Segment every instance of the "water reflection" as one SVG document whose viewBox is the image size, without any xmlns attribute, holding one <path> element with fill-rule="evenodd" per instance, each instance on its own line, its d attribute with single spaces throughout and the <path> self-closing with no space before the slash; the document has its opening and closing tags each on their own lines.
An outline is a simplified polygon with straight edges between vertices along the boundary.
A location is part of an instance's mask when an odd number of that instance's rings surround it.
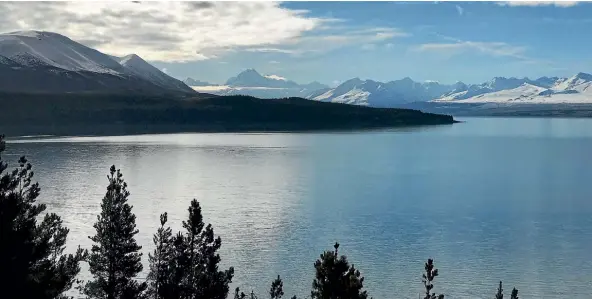
<svg viewBox="0 0 592 299">
<path fill-rule="evenodd" d="M 111 163 L 121 168 L 129 184 L 140 233 L 139 242 L 151 251 L 151 235 L 156 229 L 159 214 L 167 210 L 174 228 L 179 228 L 190 200 L 195 197 L 202 203 L 206 219 L 223 238 L 222 255 L 224 264 L 236 267 L 235 285 L 266 295 L 269 283 L 278 273 L 284 277 L 286 295 L 308 296 L 313 275 L 313 262 L 324 249 L 339 241 L 343 252 L 362 270 L 373 298 L 416 298 L 421 287 L 420 276 L 425 258 L 434 257 L 441 273 L 436 286 L 450 298 L 491 298 L 500 279 L 507 283 L 506 289 L 517 286 L 523 298 L 587 298 L 586 286 L 591 286 L 592 206 L 589 184 L 592 162 L 588 157 L 588 149 L 592 147 L 592 122 L 579 120 L 495 119 L 473 119 L 459 125 L 418 129 L 338 134 L 189 134 L 78 138 L 52 138 L 39 142 L 29 139 L 9 144 L 10 153 L 26 153 L 35 164 L 42 191 L 41 201 L 48 203 L 50 209 L 63 216 L 71 230 L 69 246 L 87 245 L 106 185 L 106 174 Z"/>
</svg>

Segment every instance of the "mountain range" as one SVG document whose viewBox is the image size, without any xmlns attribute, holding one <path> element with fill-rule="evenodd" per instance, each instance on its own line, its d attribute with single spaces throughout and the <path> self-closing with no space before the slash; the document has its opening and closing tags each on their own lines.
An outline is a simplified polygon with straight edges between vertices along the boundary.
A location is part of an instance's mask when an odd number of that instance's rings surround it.
<svg viewBox="0 0 592 299">
<path fill-rule="evenodd" d="M 406 107 L 414 103 L 431 103 L 440 105 L 453 104 L 480 104 L 493 103 L 505 105 L 526 104 L 592 104 L 592 75 L 585 73 L 579 73 L 569 78 L 549 77 L 543 77 L 536 79 L 495 77 L 491 80 L 480 84 L 466 84 L 462 82 L 457 82 L 453 84 L 443 84 L 433 81 L 417 82 L 408 77 L 398 80 L 383 82 L 355 78 L 348 80 L 333 88 L 316 82 L 304 85 L 299 84 L 285 78 L 274 75 L 263 76 L 253 69 L 248 69 L 238 75 L 227 80 L 226 85 L 214 85 L 199 81 L 200 84 L 193 84 L 194 80 L 189 78 L 183 82 L 198 91 L 221 95 L 235 95 L 239 94 L 248 95 L 264 98 L 272 98 L 296 96 L 318 101 L 350 104 L 384 108 L 393 107 Z"/>
<path fill-rule="evenodd" d="M 254 69 L 248 69 L 229 79 L 222 86 L 189 78 L 183 82 L 164 73 L 135 54 L 119 57 L 109 55 L 83 45 L 57 33 L 41 31 L 20 31 L 0 35 L 0 92 L 55 93 L 127 93 L 194 96 L 200 92 L 216 95 L 247 95 L 264 98 L 302 97 L 310 100 L 377 107 L 406 107 L 417 104 L 439 106 L 469 104 L 473 105 L 494 104 L 498 105 L 545 104 L 592 104 L 592 74 L 578 73 L 568 78 L 542 77 L 537 79 L 496 77 L 489 81 L 479 84 L 466 84 L 462 82 L 443 84 L 433 81 L 417 82 L 408 77 L 398 80 L 383 82 L 354 78 L 346 81 L 333 88 L 317 82 L 301 84 L 277 75 L 262 75 Z"/>
<path fill-rule="evenodd" d="M 65 36 L 56 33 L 41 31 L 20 31 L 0 35 L 0 91 L 15 92 L 48 92 L 52 93 L 79 92 L 111 93 L 174 94 L 195 94 L 195 91 L 182 82 L 167 75 L 145 61 L 137 55 L 133 54 L 122 57 L 117 57 L 105 54 L 76 42 Z"/>
<path fill-rule="evenodd" d="M 299 84 L 293 81 L 277 75 L 262 75 L 254 69 L 248 69 L 239 73 L 237 76 L 229 78 L 224 85 L 211 84 L 190 78 L 184 79 L 184 83 L 191 87 L 195 90 L 201 92 L 219 95 L 247 95 L 264 98 L 302 97 L 305 98 L 316 91 L 329 89 L 329 87 L 316 81 L 306 84 Z"/>
</svg>

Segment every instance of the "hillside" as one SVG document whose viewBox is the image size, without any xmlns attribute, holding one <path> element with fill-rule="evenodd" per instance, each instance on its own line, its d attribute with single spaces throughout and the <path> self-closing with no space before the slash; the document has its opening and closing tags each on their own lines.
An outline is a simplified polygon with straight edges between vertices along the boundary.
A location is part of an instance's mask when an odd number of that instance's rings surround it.
<svg viewBox="0 0 592 299">
<path fill-rule="evenodd" d="M 193 90 L 180 81 L 169 76 L 152 66 L 135 54 L 120 58 L 105 54 L 76 42 L 65 36 L 56 33 L 41 31 L 20 31 L 0 34 L 0 91 L 9 92 L 41 92 L 45 93 L 92 92 L 103 93 L 107 92 L 157 94 L 196 94 Z"/>
<path fill-rule="evenodd" d="M 43 134 L 75 135 L 183 132 L 275 131 L 348 130 L 424 125 L 449 124 L 454 122 L 452 117 L 405 109 L 383 109 L 317 102 L 299 98 L 275 99 L 263 99 L 241 96 L 204 96 L 181 99 L 172 99 L 168 97 L 111 95 L 103 96 L 94 94 L 80 95 L 0 94 L 0 101 L 4 107 L 10 107 L 10 112 L 0 119 L 0 125 L 7 134 L 14 135 Z"/>
</svg>

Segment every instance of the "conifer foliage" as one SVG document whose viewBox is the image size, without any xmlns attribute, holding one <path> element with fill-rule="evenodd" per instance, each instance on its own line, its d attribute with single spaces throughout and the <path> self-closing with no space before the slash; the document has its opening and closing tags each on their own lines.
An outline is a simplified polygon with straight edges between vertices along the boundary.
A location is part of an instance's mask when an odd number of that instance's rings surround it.
<svg viewBox="0 0 592 299">
<path fill-rule="evenodd" d="M 80 269 L 79 262 L 85 258 L 85 252 L 79 248 L 75 254 L 63 254 L 69 229 L 64 227 L 62 219 L 57 215 L 52 213 L 46 214 L 39 224 L 37 219 L 46 209 L 45 204 L 37 204 L 36 200 L 40 193 L 40 188 L 38 184 L 33 182 L 33 175 L 32 166 L 24 156 L 18 160 L 18 167 L 11 172 L 7 172 L 8 166 L 2 159 L 2 153 L 5 149 L 4 135 L 0 135 L 0 286 L 2 299 L 23 298 L 66 298 L 63 293 L 71 288 Z"/>
<path fill-rule="evenodd" d="M 189 217 L 183 224 L 184 232 L 171 237 L 170 230 L 163 228 L 167 218 L 161 218 L 161 226 L 154 238 L 156 248 L 155 252 L 151 257 L 151 266 L 149 276 L 152 291 L 159 288 L 158 292 L 151 291 L 152 298 L 161 299 L 226 299 L 229 291 L 229 284 L 232 280 L 235 271 L 232 267 L 227 270 L 219 270 L 218 264 L 221 260 L 218 251 L 221 246 L 221 237 L 214 237 L 214 231 L 211 225 L 205 225 L 198 200 L 193 199 L 189 208 Z"/>
<path fill-rule="evenodd" d="M 511 299 L 519 299 L 518 294 L 518 290 L 515 288 L 513 288 L 511 295 Z"/>
<path fill-rule="evenodd" d="M 325 251 L 315 263 L 314 266 L 316 271 L 315 278 L 312 285 L 311 297 L 314 299 L 366 299 L 368 296 L 366 291 L 362 291 L 364 278 L 360 274 L 359 270 L 355 269 L 353 264 L 350 266 L 346 256 L 338 256 L 339 243 L 334 244 L 334 251 Z"/>
<path fill-rule="evenodd" d="M 499 284 L 498 289 L 496 294 L 495 299 L 503 299 L 503 294 L 502 281 L 500 281 Z"/>
<path fill-rule="evenodd" d="M 90 298 L 121 299 L 142 298 L 147 285 L 139 282 L 134 277 L 143 270 L 141 259 L 142 254 L 140 251 L 142 247 L 137 244 L 135 236 L 138 232 L 135 221 L 136 217 L 132 212 L 132 207 L 128 203 L 129 190 L 120 170 L 116 170 L 115 166 L 111 166 L 107 190 L 101 204 L 101 211 L 94 226 L 96 234 L 89 238 L 94 242 L 88 260 L 90 271 L 94 279 L 88 282 L 83 289 L 83 293 Z"/>
<path fill-rule="evenodd" d="M 283 282 L 278 274 L 278 277 L 272 282 L 271 287 L 269 292 L 270 298 L 271 299 L 281 299 L 284 294 L 283 287 Z"/>
<path fill-rule="evenodd" d="M 438 269 L 435 268 L 433 261 L 433 259 L 428 259 L 427 263 L 425 263 L 425 272 L 422 276 L 422 281 L 424 285 L 425 289 L 425 295 L 424 299 L 443 299 L 445 295 L 439 294 L 441 295 L 437 295 L 431 291 L 434 287 L 433 283 L 434 279 L 438 276 Z"/>
<path fill-rule="evenodd" d="M 501 282 L 500 280 L 499 285 L 495 298 L 496 299 L 503 299 L 504 294 L 503 296 L 502 280 Z M 515 288 L 514 287 L 511 293 L 511 299 L 518 299 L 518 290 Z"/>
<path fill-rule="evenodd" d="M 172 229 L 165 226 L 169 217 L 166 212 L 160 215 L 160 224 L 161 224 L 153 238 L 155 248 L 153 253 L 149 255 L 150 271 L 148 276 L 149 286 L 149 298 L 160 299 L 174 298 L 175 294 L 173 293 L 176 286 L 172 284 L 172 279 L 173 259 L 174 253 Z"/>
</svg>

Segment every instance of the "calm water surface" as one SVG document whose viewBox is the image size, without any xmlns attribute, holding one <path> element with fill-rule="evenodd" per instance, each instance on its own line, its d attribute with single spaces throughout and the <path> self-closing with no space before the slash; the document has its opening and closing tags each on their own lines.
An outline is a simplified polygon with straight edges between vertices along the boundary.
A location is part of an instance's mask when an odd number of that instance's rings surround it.
<svg viewBox="0 0 592 299">
<path fill-rule="evenodd" d="M 234 286 L 266 296 L 271 280 L 279 274 L 283 277 L 286 295 L 308 296 L 314 274 L 313 263 L 320 253 L 340 241 L 340 250 L 364 273 L 366 287 L 374 298 L 417 298 L 420 291 L 423 262 L 433 256 L 442 275 L 436 279 L 436 291 L 446 294 L 448 298 L 493 298 L 499 280 L 503 280 L 508 291 L 514 286 L 520 290 L 521 298 L 588 298 L 592 280 L 592 119 L 572 119 L 470 118 L 464 123 L 446 126 L 372 132 L 332 134 L 193 134 L 56 138 L 41 140 L 23 138 L 12 142 L 5 157 L 14 160 L 24 152 L 34 164 L 36 176 L 42 187 L 40 201 L 48 204 L 49 210 L 61 214 L 70 230 L 69 250 L 80 244 L 90 248 L 87 236 L 94 234 L 93 225 L 105 190 L 109 166 L 113 164 L 121 168 L 128 183 L 140 233 L 137 237 L 144 250 L 145 264 L 160 213 L 167 211 L 173 227 L 178 229 L 191 199 L 196 198 L 201 202 L 206 220 L 223 239 L 222 254 L 224 266 L 235 266 Z"/>
</svg>

